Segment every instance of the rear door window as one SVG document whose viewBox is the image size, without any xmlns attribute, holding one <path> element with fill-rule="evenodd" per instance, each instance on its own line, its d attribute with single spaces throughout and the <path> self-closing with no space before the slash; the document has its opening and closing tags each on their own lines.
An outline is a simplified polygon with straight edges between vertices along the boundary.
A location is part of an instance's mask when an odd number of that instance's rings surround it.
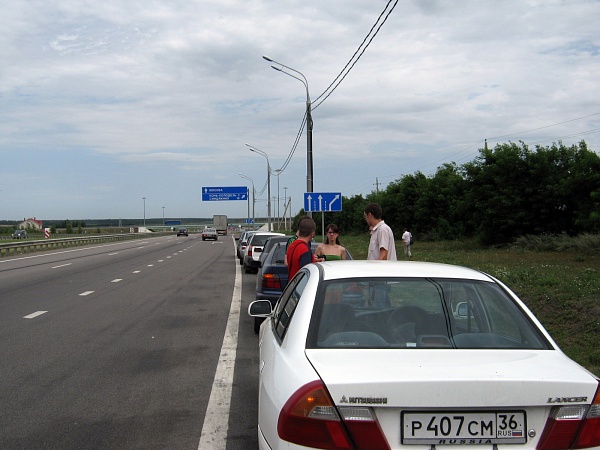
<svg viewBox="0 0 600 450">
<path fill-rule="evenodd" d="M 280 341 L 284 339 L 287 330 L 292 320 L 294 312 L 308 281 L 308 275 L 305 271 L 301 271 L 294 278 L 292 282 L 288 284 L 277 304 L 273 318 L 273 324 L 274 330 Z"/>
</svg>

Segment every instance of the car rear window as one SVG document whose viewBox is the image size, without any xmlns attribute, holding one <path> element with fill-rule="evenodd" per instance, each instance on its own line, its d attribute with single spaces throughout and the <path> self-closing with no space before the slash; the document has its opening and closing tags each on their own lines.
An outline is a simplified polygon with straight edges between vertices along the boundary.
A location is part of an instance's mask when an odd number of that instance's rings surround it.
<svg viewBox="0 0 600 450">
<path fill-rule="evenodd" d="M 417 348 L 464 349 L 468 348 L 505 349 L 549 349 L 550 345 L 536 326 L 506 292 L 494 283 L 469 280 L 423 279 L 378 279 L 333 280 L 323 283 L 319 290 L 307 343 L 309 348 L 390 348 L 413 349 Z"/>
<path fill-rule="evenodd" d="M 272 236 L 270 235 L 254 235 L 249 243 L 253 246 L 263 246 L 267 240 Z"/>
<path fill-rule="evenodd" d="M 285 261 L 286 247 L 285 243 L 280 243 L 274 247 L 273 254 L 272 263 L 279 264 L 284 264 Z"/>
</svg>

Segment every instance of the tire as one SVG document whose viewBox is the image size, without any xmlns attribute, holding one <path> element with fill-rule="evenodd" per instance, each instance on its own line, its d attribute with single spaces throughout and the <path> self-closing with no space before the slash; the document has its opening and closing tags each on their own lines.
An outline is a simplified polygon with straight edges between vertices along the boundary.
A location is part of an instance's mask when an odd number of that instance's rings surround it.
<svg viewBox="0 0 600 450">
<path fill-rule="evenodd" d="M 260 330 L 260 326 L 264 319 L 257 317 L 255 317 L 254 320 L 254 331 L 257 335 L 258 334 Z"/>
</svg>

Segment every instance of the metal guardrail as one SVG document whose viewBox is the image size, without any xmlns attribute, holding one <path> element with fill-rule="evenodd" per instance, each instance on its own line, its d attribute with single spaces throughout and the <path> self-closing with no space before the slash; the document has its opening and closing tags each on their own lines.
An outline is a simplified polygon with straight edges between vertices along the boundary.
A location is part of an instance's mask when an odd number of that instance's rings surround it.
<svg viewBox="0 0 600 450">
<path fill-rule="evenodd" d="M 32 253 L 39 251 L 43 251 L 78 246 L 87 245 L 104 242 L 116 241 L 164 236 L 166 234 L 173 234 L 171 233 L 124 233 L 112 235 L 101 235 L 81 237 L 59 238 L 55 238 L 39 240 L 23 240 L 23 241 L 0 244 L 0 257 L 20 255 Z"/>
</svg>

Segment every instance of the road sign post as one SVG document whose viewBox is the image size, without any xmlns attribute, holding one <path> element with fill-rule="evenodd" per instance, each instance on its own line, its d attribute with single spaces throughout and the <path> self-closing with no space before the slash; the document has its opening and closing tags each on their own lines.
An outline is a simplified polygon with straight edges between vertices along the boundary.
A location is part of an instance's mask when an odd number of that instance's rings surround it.
<svg viewBox="0 0 600 450">
<path fill-rule="evenodd" d="M 325 233 L 324 212 L 336 212 L 342 210 L 342 197 L 341 193 L 330 193 L 308 192 L 304 194 L 304 208 L 306 213 L 318 212 L 322 212 L 322 241 L 325 242 Z"/>
<path fill-rule="evenodd" d="M 223 187 L 202 187 L 202 201 L 226 201 L 241 200 L 245 201 L 248 199 L 247 186 L 227 186 Z"/>
<path fill-rule="evenodd" d="M 306 212 L 336 212 L 342 210 L 342 197 L 341 193 L 330 193 L 308 192 L 304 194 L 304 208 Z"/>
</svg>

